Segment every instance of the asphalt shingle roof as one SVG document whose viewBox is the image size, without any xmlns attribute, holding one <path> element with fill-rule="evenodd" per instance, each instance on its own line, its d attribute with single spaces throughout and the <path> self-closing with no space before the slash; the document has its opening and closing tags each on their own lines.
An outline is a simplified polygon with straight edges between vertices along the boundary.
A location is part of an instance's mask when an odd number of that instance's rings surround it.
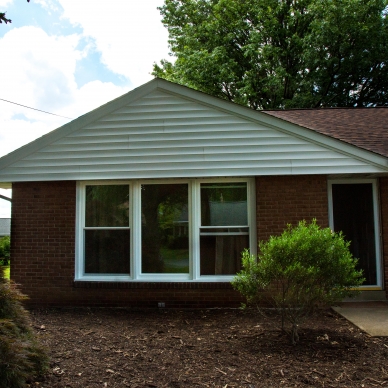
<svg viewBox="0 0 388 388">
<path fill-rule="evenodd" d="M 388 157 L 388 107 L 377 107 L 373 108 L 338 108 L 304 109 L 264 111 L 267 114 L 301 126 L 332 137 L 387 157 Z"/>
</svg>

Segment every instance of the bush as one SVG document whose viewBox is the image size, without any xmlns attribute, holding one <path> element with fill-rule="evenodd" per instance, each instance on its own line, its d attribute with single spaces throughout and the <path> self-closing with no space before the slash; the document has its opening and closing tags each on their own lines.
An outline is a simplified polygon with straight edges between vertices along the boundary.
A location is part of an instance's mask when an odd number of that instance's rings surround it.
<svg viewBox="0 0 388 388">
<path fill-rule="evenodd" d="M 4 265 L 8 265 L 9 264 L 10 256 L 10 238 L 9 236 L 5 236 L 5 237 L 0 238 L 0 264 Z"/>
<path fill-rule="evenodd" d="M 315 308 L 332 304 L 346 297 L 353 297 L 359 292 L 353 289 L 363 283 L 362 272 L 356 269 L 357 261 L 349 251 L 349 243 L 344 240 L 342 233 L 334 233 L 328 228 L 321 229 L 314 219 L 310 225 L 303 221 L 293 228 L 290 224 L 280 236 L 271 236 L 267 242 L 260 242 L 258 258 L 252 255 L 247 250 L 243 252 L 242 261 L 242 271 L 238 273 L 232 282 L 233 287 L 246 297 L 248 303 L 263 303 L 265 298 L 281 315 L 281 326 L 284 331 L 286 321 L 291 325 L 291 338 L 294 345 L 298 340 L 298 326 L 304 317 L 312 313 Z"/>
<path fill-rule="evenodd" d="M 26 382 L 44 373 L 48 366 L 48 358 L 45 351 L 38 343 L 30 326 L 29 314 L 23 307 L 21 302 L 26 297 L 19 292 L 14 283 L 4 279 L 2 270 L 0 270 L 0 388 L 16 388 L 25 387 Z"/>
</svg>

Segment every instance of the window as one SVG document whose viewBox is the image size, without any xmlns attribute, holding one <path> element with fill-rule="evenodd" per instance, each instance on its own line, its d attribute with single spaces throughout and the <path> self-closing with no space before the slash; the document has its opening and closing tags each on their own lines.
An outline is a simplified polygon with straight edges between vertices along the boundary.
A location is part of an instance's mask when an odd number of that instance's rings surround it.
<svg viewBox="0 0 388 388">
<path fill-rule="evenodd" d="M 112 182 L 87 182 L 78 184 L 77 195 L 77 207 L 76 280 L 113 281 L 229 281 L 241 266 L 241 252 L 248 247 L 254 254 L 256 244 L 254 223 L 255 219 L 254 205 L 254 179 L 241 179 L 146 181 Z"/>
<path fill-rule="evenodd" d="M 247 195 L 247 182 L 239 182 L 237 183 L 202 183 L 200 191 L 201 199 L 200 255 L 200 275 L 233 275 L 241 269 L 241 253 L 245 248 L 249 247 L 249 233 L 248 218 Z"/>
<path fill-rule="evenodd" d="M 188 184 L 143 184 L 141 187 L 141 221 L 142 225 L 141 230 L 142 253 L 141 257 L 142 273 L 189 273 L 189 236 L 188 213 Z"/>
<path fill-rule="evenodd" d="M 85 186 L 86 203 L 85 208 L 84 246 L 85 265 L 84 270 L 85 274 L 98 274 L 102 273 L 127 274 L 130 272 L 129 264 L 130 254 L 129 202 L 129 185 L 95 185 L 95 186 Z"/>
</svg>

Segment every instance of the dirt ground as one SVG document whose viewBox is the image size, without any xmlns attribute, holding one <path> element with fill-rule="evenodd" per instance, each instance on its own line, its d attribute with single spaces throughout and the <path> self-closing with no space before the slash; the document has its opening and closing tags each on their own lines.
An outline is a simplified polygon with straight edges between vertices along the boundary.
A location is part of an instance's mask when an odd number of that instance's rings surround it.
<svg viewBox="0 0 388 388">
<path fill-rule="evenodd" d="M 300 327 L 300 343 L 293 347 L 286 335 L 279 330 L 278 320 L 271 316 L 264 317 L 256 311 L 226 310 L 154 310 L 138 311 L 119 309 L 51 309 L 31 311 L 33 326 L 43 344 L 48 348 L 51 359 L 50 370 L 43 380 L 31 382 L 30 386 L 43 388 L 86 387 L 248 387 L 388 387 L 388 338 L 372 338 L 330 310 L 321 312 L 310 319 Z"/>
</svg>

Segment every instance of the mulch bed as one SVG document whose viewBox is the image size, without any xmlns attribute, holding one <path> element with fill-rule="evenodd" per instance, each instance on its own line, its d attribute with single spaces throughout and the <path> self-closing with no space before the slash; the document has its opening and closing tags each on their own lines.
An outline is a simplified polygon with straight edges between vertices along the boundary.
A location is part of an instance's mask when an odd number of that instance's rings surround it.
<svg viewBox="0 0 388 388">
<path fill-rule="evenodd" d="M 51 361 L 49 373 L 41 380 L 29 383 L 31 387 L 55 388 L 64 387 L 224 387 L 359 387 L 388 387 L 388 338 L 371 337 L 351 324 L 331 310 L 321 311 L 303 324 L 300 329 L 300 342 L 294 346 L 290 343 L 288 336 L 280 331 L 278 318 L 270 315 L 264 316 L 255 310 L 244 312 L 240 310 L 149 310 L 139 311 L 119 309 L 46 309 L 31 311 L 32 323 L 40 340 L 49 350 Z"/>
</svg>

